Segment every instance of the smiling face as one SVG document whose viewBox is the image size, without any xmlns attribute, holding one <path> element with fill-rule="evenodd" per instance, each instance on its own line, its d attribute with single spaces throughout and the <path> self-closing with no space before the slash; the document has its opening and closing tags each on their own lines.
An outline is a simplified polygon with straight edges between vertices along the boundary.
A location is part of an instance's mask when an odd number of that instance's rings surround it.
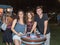
<svg viewBox="0 0 60 45">
<path fill-rule="evenodd" d="M 36 13 L 39 15 L 44 11 L 40 8 L 36 10 Z"/>
<path fill-rule="evenodd" d="M 32 14 L 31 13 L 27 13 L 27 16 L 30 20 L 32 18 Z"/>
<path fill-rule="evenodd" d="M 36 11 L 37 14 L 40 15 L 43 13 L 43 6 L 37 6 Z"/>
<path fill-rule="evenodd" d="M 19 11 L 18 14 L 19 18 L 23 18 L 24 14 L 23 11 Z"/>
<path fill-rule="evenodd" d="M 29 20 L 30 21 L 34 22 L 34 13 L 33 15 L 32 11 L 28 11 L 26 14 L 26 24 Z"/>
</svg>

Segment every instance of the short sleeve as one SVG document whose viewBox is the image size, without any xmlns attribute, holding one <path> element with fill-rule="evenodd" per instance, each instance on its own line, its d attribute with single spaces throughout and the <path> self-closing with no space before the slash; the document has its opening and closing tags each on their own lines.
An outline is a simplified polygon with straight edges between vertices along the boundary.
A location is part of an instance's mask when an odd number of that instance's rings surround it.
<svg viewBox="0 0 60 45">
<path fill-rule="evenodd" d="M 48 18 L 47 14 L 44 14 L 44 20 L 48 20 Z"/>
<path fill-rule="evenodd" d="M 37 21 L 37 16 L 35 14 L 34 19 L 34 21 L 38 22 Z"/>
</svg>

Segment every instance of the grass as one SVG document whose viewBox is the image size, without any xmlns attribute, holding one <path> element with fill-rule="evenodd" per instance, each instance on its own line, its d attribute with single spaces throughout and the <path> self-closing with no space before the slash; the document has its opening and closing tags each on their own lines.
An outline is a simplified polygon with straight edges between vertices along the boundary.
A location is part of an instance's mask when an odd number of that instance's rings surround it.
<svg viewBox="0 0 60 45">
<path fill-rule="evenodd" d="M 51 45 L 60 45 L 60 26 L 55 25 L 51 24 L 53 25 L 50 25 L 51 29 Z"/>
<path fill-rule="evenodd" d="M 2 32 L 0 32 L 0 45 L 5 45 L 2 41 Z"/>
<path fill-rule="evenodd" d="M 60 45 L 60 26 L 54 25 L 56 24 L 50 24 L 51 32 L 51 45 Z M 2 43 L 2 33 L 0 31 L 0 45 L 4 45 L 6 44 Z"/>
</svg>

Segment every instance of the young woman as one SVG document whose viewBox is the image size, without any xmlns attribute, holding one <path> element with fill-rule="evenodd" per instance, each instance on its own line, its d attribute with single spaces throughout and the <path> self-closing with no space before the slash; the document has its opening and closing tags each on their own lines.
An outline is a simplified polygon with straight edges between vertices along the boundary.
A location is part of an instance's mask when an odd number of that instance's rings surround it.
<svg viewBox="0 0 60 45">
<path fill-rule="evenodd" d="M 29 11 L 26 14 L 27 33 L 34 32 L 35 33 L 36 32 L 36 28 L 34 29 L 34 26 L 33 26 L 35 22 L 34 22 L 34 13 L 32 11 Z M 33 30 L 34 29 L 34 30 Z"/>
<path fill-rule="evenodd" d="M 7 27 L 5 31 L 3 31 L 3 42 L 7 43 L 5 44 L 8 45 L 12 45 L 12 34 L 11 27 L 13 19 L 9 16 L 6 16 L 6 20 L 5 18 L 3 22 L 4 23 L 8 26 Z"/>
<path fill-rule="evenodd" d="M 24 23 L 24 12 L 21 10 L 19 10 L 18 13 L 18 19 L 14 19 L 11 29 L 13 33 L 13 41 L 15 45 L 21 45 L 21 41 L 20 37 L 24 35 L 26 30 L 26 25 Z"/>
</svg>

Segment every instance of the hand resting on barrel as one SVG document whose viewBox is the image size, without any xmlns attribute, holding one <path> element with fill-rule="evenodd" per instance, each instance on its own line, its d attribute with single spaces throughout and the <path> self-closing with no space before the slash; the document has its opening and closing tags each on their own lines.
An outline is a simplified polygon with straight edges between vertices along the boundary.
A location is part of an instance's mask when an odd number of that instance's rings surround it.
<svg viewBox="0 0 60 45">
<path fill-rule="evenodd" d="M 21 36 L 26 35 L 24 34 L 20 32 L 21 33 L 16 34 L 19 36 Z"/>
<path fill-rule="evenodd" d="M 27 32 L 27 34 L 33 34 L 31 32 Z"/>
</svg>

